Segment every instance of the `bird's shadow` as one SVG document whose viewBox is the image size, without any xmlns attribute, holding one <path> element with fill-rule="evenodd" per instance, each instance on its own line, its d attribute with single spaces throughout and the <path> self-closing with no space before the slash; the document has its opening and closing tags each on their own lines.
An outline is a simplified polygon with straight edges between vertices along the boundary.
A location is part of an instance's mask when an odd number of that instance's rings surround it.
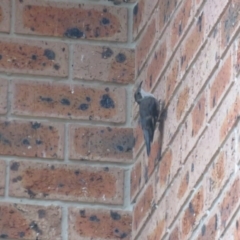
<svg viewBox="0 0 240 240">
<path fill-rule="evenodd" d="M 164 133 L 164 125 L 165 121 L 167 118 L 167 109 L 165 107 L 165 102 L 163 102 L 162 106 L 162 110 L 161 110 L 159 118 L 158 131 L 160 132 L 158 140 L 159 145 L 159 149 L 157 157 L 155 161 L 156 166 L 161 160 L 162 156 L 162 148 Z"/>
</svg>

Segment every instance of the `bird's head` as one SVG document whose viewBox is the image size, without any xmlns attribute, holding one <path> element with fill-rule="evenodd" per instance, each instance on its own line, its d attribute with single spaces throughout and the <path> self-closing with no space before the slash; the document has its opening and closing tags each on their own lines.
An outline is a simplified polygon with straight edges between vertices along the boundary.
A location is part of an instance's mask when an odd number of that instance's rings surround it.
<svg viewBox="0 0 240 240">
<path fill-rule="evenodd" d="M 142 82 L 141 82 L 135 92 L 134 97 L 134 98 L 137 103 L 140 103 L 143 98 L 141 86 L 142 86 Z"/>
</svg>

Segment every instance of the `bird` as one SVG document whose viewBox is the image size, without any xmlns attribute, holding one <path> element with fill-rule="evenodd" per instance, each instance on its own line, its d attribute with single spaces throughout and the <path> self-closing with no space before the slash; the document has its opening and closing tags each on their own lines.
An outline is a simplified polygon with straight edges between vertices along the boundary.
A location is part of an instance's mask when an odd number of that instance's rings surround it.
<svg viewBox="0 0 240 240">
<path fill-rule="evenodd" d="M 141 88 L 142 84 L 142 82 L 141 82 L 136 90 L 134 94 L 134 98 L 137 103 L 139 106 L 139 108 L 140 122 L 144 137 L 147 153 L 148 157 L 150 155 L 151 149 L 151 143 L 153 142 L 155 127 L 156 129 L 156 124 L 159 120 L 160 111 L 160 107 L 161 101 L 158 101 L 152 93 L 146 92 Z"/>
</svg>

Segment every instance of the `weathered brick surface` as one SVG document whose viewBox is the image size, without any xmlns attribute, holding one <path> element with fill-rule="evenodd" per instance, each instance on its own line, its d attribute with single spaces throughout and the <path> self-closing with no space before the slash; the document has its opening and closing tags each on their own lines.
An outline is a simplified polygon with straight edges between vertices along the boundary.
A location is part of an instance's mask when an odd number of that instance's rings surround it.
<svg viewBox="0 0 240 240">
<path fill-rule="evenodd" d="M 85 240 L 94 239 L 110 239 L 123 239 L 130 240 L 132 235 L 132 216 L 130 212 L 121 211 L 117 210 L 97 209 L 74 208 L 72 206 L 69 210 L 68 220 L 69 226 L 68 224 L 69 229 L 68 240 L 76 240 L 81 239 Z"/>
<path fill-rule="evenodd" d="M 63 159 L 63 155 L 64 151 L 63 147 L 64 141 L 64 124 L 48 123 L 40 122 L 18 121 L 14 121 L 0 121 L 0 154 L 5 155 L 27 157 L 45 158 L 58 159 Z"/>
<path fill-rule="evenodd" d="M 0 114 L 5 114 L 7 111 L 7 104 L 8 88 L 8 81 L 4 79 L 0 79 Z"/>
<path fill-rule="evenodd" d="M 0 72 L 23 73 L 35 75 L 47 75 L 61 77 L 66 77 L 68 74 L 68 65 L 67 61 L 68 57 L 68 48 L 67 44 L 55 42 L 37 41 L 26 39 L 25 40 L 19 39 L 4 38 L 2 37 L 0 41 Z"/>
<path fill-rule="evenodd" d="M 0 32 L 4 32 L 9 33 L 10 29 L 11 21 L 10 17 L 11 7 L 11 1 L 7 0 L 2 0 L 0 3 Z"/>
<path fill-rule="evenodd" d="M 16 204 L 12 204 L 0 202 L 0 238 L 7 239 L 35 239 L 37 238 L 46 240 L 50 239 L 54 239 L 58 240 L 62 239 L 61 236 L 61 219 L 62 217 L 61 208 L 53 205 L 47 207 L 45 206 Z"/>
<path fill-rule="evenodd" d="M 0 196 L 4 195 L 5 191 L 5 183 L 6 175 L 5 177 L 6 171 L 6 165 L 5 161 L 1 160 L 0 161 L 0 177 L 1 175 L 0 182 Z"/>
<path fill-rule="evenodd" d="M 133 132 L 131 128 L 119 128 L 103 127 L 81 126 L 72 124 L 74 125 L 70 125 L 69 134 L 69 148 L 70 158 L 76 160 L 89 160 L 99 161 L 122 162 L 133 162 L 132 151 L 134 144 Z"/>
<path fill-rule="evenodd" d="M 123 191 L 124 185 L 124 173 L 122 169 L 103 167 L 85 167 L 74 165 L 65 165 L 53 164 L 35 163 L 12 161 L 10 165 L 10 173 L 9 192 L 10 196 L 18 197 L 22 197 L 50 199 L 70 201 L 95 202 L 107 204 L 122 204 L 124 195 Z"/>
<path fill-rule="evenodd" d="M 48 83 L 23 81 L 14 81 L 12 90 L 13 94 L 13 101 L 12 112 L 16 115 L 28 115 L 44 117 L 51 117 L 75 119 L 93 120 L 97 120 L 111 122 L 125 122 L 126 118 L 126 102 L 125 104 L 126 94 L 125 89 L 116 87 L 89 87 L 82 85 Z"/>
<path fill-rule="evenodd" d="M 62 2 L 64 3 L 56 3 L 52 1 L 47 1 L 39 3 L 37 0 L 26 0 L 22 1 L 16 1 L 16 23 L 15 25 L 17 33 L 52 36 L 79 39 L 107 40 L 110 41 L 126 42 L 127 38 L 127 8 L 109 7 L 103 5 L 91 4 L 81 4 Z"/>
<path fill-rule="evenodd" d="M 74 52 L 73 70 L 74 78 L 78 79 L 93 80 L 98 80 L 116 83 L 132 83 L 135 78 L 135 51 L 132 49 L 117 48 L 108 46 L 94 46 L 84 44 L 80 45 L 75 45 Z"/>
</svg>

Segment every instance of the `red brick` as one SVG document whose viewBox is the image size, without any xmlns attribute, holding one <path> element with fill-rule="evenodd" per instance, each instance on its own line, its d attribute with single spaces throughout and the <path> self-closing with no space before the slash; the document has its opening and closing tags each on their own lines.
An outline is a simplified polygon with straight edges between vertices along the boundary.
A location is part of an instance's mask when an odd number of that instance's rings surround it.
<svg viewBox="0 0 240 240">
<path fill-rule="evenodd" d="M 199 216 L 202 212 L 204 203 L 204 191 L 202 187 L 194 196 L 190 203 L 189 204 L 188 208 L 185 210 L 184 215 L 182 221 L 182 229 L 183 237 L 185 240 L 185 236 L 190 233 L 191 230 L 195 228 L 194 227 L 198 220 Z"/>
<path fill-rule="evenodd" d="M 46 207 L 46 206 L 15 204 L 4 203 L 0 202 L 0 211 L 1 213 L 0 217 L 0 221 L 1 237 L 9 239 L 37 239 L 37 238 L 45 240 L 54 239 L 58 240 L 62 239 L 61 236 L 61 208 L 52 205 Z"/>
<path fill-rule="evenodd" d="M 133 11 L 133 40 L 135 40 L 147 22 L 153 11 L 153 10 L 157 3 L 157 0 L 148 1 L 144 0 L 141 0 L 134 6 Z"/>
<path fill-rule="evenodd" d="M 88 87 L 83 85 L 79 85 L 35 82 L 25 81 L 15 81 L 13 85 L 13 95 L 14 97 L 12 111 L 14 115 L 25 115 L 45 117 L 70 118 L 71 119 L 97 120 L 111 122 L 125 122 L 126 118 L 126 94 L 125 89 L 116 87 Z"/>
<path fill-rule="evenodd" d="M 181 178 L 181 183 L 178 190 L 178 195 L 177 195 L 180 200 L 184 195 L 185 195 L 188 188 L 189 180 L 189 172 L 188 170 L 182 179 Z"/>
<path fill-rule="evenodd" d="M 4 114 L 7 113 L 7 103 L 8 87 L 8 81 L 3 79 L 0 79 L 0 114 Z"/>
<path fill-rule="evenodd" d="M 180 93 L 177 104 L 176 113 L 176 117 L 178 121 L 181 118 L 184 111 L 186 107 L 187 103 L 189 100 L 189 92 L 190 90 L 187 86 L 186 89 L 185 87 L 181 93 Z"/>
<path fill-rule="evenodd" d="M 204 223 L 201 229 L 201 235 L 196 239 L 198 240 L 202 240 L 217 239 L 216 236 L 217 232 L 216 232 L 218 224 L 218 217 L 219 216 L 215 215 L 214 216 L 213 215 L 209 221 L 208 222 L 206 226 Z"/>
<path fill-rule="evenodd" d="M 7 0 L 2 0 L 0 3 L 0 32 L 4 32 L 9 33 L 10 29 L 11 22 L 10 18 L 11 6 L 11 1 Z"/>
<path fill-rule="evenodd" d="M 6 175 L 5 177 L 6 171 L 6 165 L 5 161 L 1 160 L 0 161 L 0 177 L 1 175 L 0 182 L 0 196 L 3 196 L 5 192 L 5 181 Z"/>
<path fill-rule="evenodd" d="M 18 0 L 16 7 L 16 22 L 15 27 L 17 33 L 63 37 L 86 39 L 102 40 L 126 42 L 127 40 L 127 8 L 111 6 L 113 7 L 107 7 L 103 5 L 91 4 L 63 3 L 55 3 L 51 1 L 45 1 L 40 3 L 36 0 L 25 0 L 21 2 Z"/>
<path fill-rule="evenodd" d="M 167 49 L 167 45 L 166 38 L 164 38 L 155 49 L 149 61 L 150 62 L 148 67 L 147 70 L 147 78 L 145 84 L 146 85 L 148 85 L 144 88 L 148 91 L 152 89 L 152 88 L 158 80 L 162 70 L 165 65 L 167 58 L 167 53 L 168 53 Z"/>
<path fill-rule="evenodd" d="M 153 183 L 151 180 L 142 191 L 140 196 L 138 196 L 136 203 L 133 210 L 133 227 L 134 233 L 137 233 L 138 231 L 141 227 L 148 216 L 151 212 L 155 202 L 155 197 L 154 192 L 155 192 L 153 184 Z"/>
<path fill-rule="evenodd" d="M 175 228 L 174 229 L 170 235 L 169 238 L 169 240 L 181 240 L 182 239 L 181 236 L 181 232 L 178 226 Z"/>
<path fill-rule="evenodd" d="M 134 144 L 134 140 L 132 128 L 116 128 L 104 127 L 82 126 L 76 125 L 72 124 L 74 125 L 70 125 L 69 134 L 69 146 L 70 158 L 76 160 L 90 160 L 99 161 L 122 162 L 133 162 L 132 151 Z"/>
<path fill-rule="evenodd" d="M 221 224 L 222 228 L 225 228 L 227 225 L 230 219 L 230 216 L 232 216 L 234 211 L 237 207 L 239 203 L 239 199 L 240 183 L 240 179 L 238 178 L 237 178 L 229 189 L 222 202 L 220 207 L 221 219 Z"/>
<path fill-rule="evenodd" d="M 229 44 L 234 34 L 239 26 L 240 15 L 239 14 L 240 8 L 240 4 L 238 0 L 231 0 L 231 3 L 230 3 L 225 11 L 224 15 L 221 18 L 221 43 L 222 51 L 226 50 L 225 49 Z"/>
<path fill-rule="evenodd" d="M 159 30 L 161 33 L 163 29 L 166 24 L 169 20 L 172 14 L 176 8 L 178 3 L 181 1 L 179 0 L 170 0 L 168 1 L 159 1 L 159 12 L 158 10 L 159 18 Z"/>
<path fill-rule="evenodd" d="M 187 27 L 192 19 L 193 15 L 193 10 L 192 12 L 193 6 L 193 0 L 185 0 L 181 5 L 179 8 L 178 12 L 177 12 L 173 22 L 170 28 L 171 28 L 171 49 L 174 49 L 179 40 L 187 28 Z"/>
<path fill-rule="evenodd" d="M 231 55 L 227 57 L 227 58 L 223 64 L 220 68 L 220 70 L 216 76 L 216 77 L 213 78 L 213 82 L 211 82 L 210 87 L 210 92 L 209 101 L 210 109 L 212 109 L 218 104 L 221 99 L 224 92 L 226 91 L 227 87 L 231 81 L 232 79 L 232 70 L 233 66 L 232 64 Z"/>
<path fill-rule="evenodd" d="M 196 136 L 201 128 L 203 126 L 206 114 L 206 97 L 204 92 L 198 101 L 193 109 L 191 114 L 192 118 L 192 136 Z"/>
<path fill-rule="evenodd" d="M 68 224 L 68 234 L 69 240 L 76 240 L 83 239 L 81 240 L 98 239 L 104 239 L 108 240 L 117 239 L 123 239 L 130 240 L 132 235 L 131 233 L 132 229 L 132 217 L 130 212 L 119 211 L 119 210 L 115 211 L 111 211 L 104 209 L 105 210 L 95 209 L 77 208 L 69 207 Z"/>
<path fill-rule="evenodd" d="M 163 198 L 159 205 L 155 205 L 153 209 L 155 210 L 148 221 L 144 224 L 143 228 L 140 233 L 135 239 L 157 240 L 162 239 L 162 237 L 166 231 L 166 221 L 167 213 L 166 202 Z"/>
<path fill-rule="evenodd" d="M 135 78 L 135 50 L 131 49 L 101 46 L 95 46 L 83 44 L 81 45 L 75 45 L 74 50 L 73 70 L 74 78 L 78 79 L 91 80 L 98 80 L 116 83 L 132 83 Z"/>
<path fill-rule="evenodd" d="M 188 35 L 184 41 L 181 46 L 181 64 L 182 74 L 184 74 L 186 70 L 189 66 L 190 64 L 197 52 L 200 48 L 202 43 L 204 39 L 205 19 L 205 14 L 202 12 L 194 23 Z"/>
<path fill-rule="evenodd" d="M 172 163 L 172 158 L 173 154 L 171 149 L 168 149 L 164 156 L 162 158 L 160 162 L 159 170 L 160 186 L 164 188 L 167 186 L 168 182 L 168 178 L 169 176 Z"/>
<path fill-rule="evenodd" d="M 203 7 L 203 10 L 205 18 L 205 36 L 207 36 L 210 32 L 218 20 L 220 16 L 227 4 L 228 4 L 229 0 L 213 0 L 211 1 L 206 1 Z"/>
<path fill-rule="evenodd" d="M 144 31 L 141 35 L 141 37 L 138 41 L 136 47 L 136 67 L 138 71 L 139 72 L 143 65 L 146 59 L 149 54 L 151 49 L 156 42 L 157 34 L 158 33 L 157 26 L 157 17 L 156 13 L 154 13 L 151 18 L 151 19 L 146 27 Z"/>
<path fill-rule="evenodd" d="M 63 43 L 52 43 L 44 41 L 40 41 L 25 39 L 26 40 L 19 39 L 15 39 L 5 38 L 1 37 L 0 44 L 1 59 L 0 60 L 0 71 L 5 72 L 18 73 L 38 75 L 47 75 L 61 77 L 66 77 L 68 74 L 68 46 Z"/>
<path fill-rule="evenodd" d="M 143 184 L 143 154 L 139 154 L 141 155 L 139 156 L 131 171 L 131 178 L 130 182 L 131 184 L 131 201 L 133 201 L 134 200 L 136 196 L 139 192 Z"/>
<path fill-rule="evenodd" d="M 50 123 L 26 122 L 17 120 L 13 121 L 0 121 L 1 136 L 0 141 L 0 155 L 9 155 L 27 157 L 45 158 L 58 159 L 63 159 L 64 133 L 64 127 L 62 124 Z"/>
<path fill-rule="evenodd" d="M 49 199 L 70 201 L 93 202 L 108 204 L 122 204 L 124 195 L 123 191 L 124 179 L 124 174 L 123 170 L 119 168 L 89 167 L 80 167 L 76 165 L 68 165 L 36 163 L 30 163 L 25 161 L 21 162 L 17 161 L 12 161 L 10 167 L 9 195 L 15 197 L 24 197 L 40 199 Z"/>
</svg>

